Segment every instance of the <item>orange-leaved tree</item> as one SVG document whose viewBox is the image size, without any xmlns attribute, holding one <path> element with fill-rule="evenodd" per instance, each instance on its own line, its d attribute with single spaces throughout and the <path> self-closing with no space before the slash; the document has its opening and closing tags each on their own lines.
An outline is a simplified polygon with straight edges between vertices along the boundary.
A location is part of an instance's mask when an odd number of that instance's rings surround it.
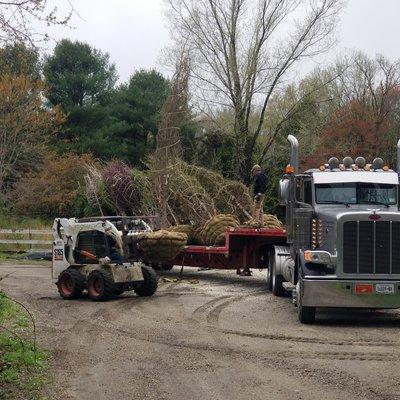
<svg viewBox="0 0 400 400">
<path fill-rule="evenodd" d="M 338 81 L 333 88 L 332 97 L 337 104 L 337 108 L 330 116 L 319 136 L 319 146 L 317 152 L 306 161 L 309 166 L 324 162 L 331 156 L 344 156 L 349 155 L 354 157 L 361 155 L 372 161 L 374 157 L 380 156 L 389 162 L 394 163 L 395 143 L 397 142 L 400 125 L 399 113 L 400 107 L 400 62 L 391 62 L 382 57 L 371 59 L 362 54 L 355 54 L 351 60 L 349 68 L 343 68 L 345 72 L 339 76 Z"/>
<path fill-rule="evenodd" d="M 60 125 L 64 120 L 64 116 L 57 107 L 48 108 L 44 106 L 45 84 L 39 80 L 34 80 L 24 75 L 18 75 L 5 74 L 0 76 L 0 190 L 4 191 L 23 173 L 37 168 L 43 156 L 47 151 L 47 144 L 50 138 L 56 134 Z"/>
<path fill-rule="evenodd" d="M 84 177 L 87 172 L 86 165 L 96 165 L 96 161 L 89 155 L 78 155 L 71 153 L 62 156 L 50 153 L 44 158 L 42 167 L 39 171 L 29 173 L 18 181 L 11 194 L 11 202 L 14 206 L 14 210 L 20 214 L 39 214 L 43 216 L 53 217 L 58 216 L 80 216 L 75 214 L 81 211 L 76 209 L 82 208 L 82 202 L 85 202 L 85 181 Z"/>
</svg>

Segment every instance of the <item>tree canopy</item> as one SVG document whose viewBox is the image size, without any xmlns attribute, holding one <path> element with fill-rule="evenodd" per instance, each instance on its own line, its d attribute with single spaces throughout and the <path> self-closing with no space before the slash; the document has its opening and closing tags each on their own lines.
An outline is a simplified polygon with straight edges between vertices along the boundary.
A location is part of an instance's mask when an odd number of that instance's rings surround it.
<svg viewBox="0 0 400 400">
<path fill-rule="evenodd" d="M 19 75 L 25 75 L 34 80 L 39 80 L 41 77 L 41 65 L 39 53 L 36 49 L 28 47 L 21 43 L 16 43 L 12 44 L 9 44 L 0 49 L 0 74 Z"/>
<path fill-rule="evenodd" d="M 54 105 L 60 105 L 63 110 L 68 112 L 77 106 L 81 107 L 98 103 L 113 89 L 117 79 L 117 75 L 115 65 L 109 62 L 109 55 L 98 50 L 85 43 L 77 41 L 73 42 L 67 39 L 63 39 L 56 47 L 53 54 L 46 59 L 44 67 L 44 75 L 46 82 L 49 86 L 48 100 Z"/>
</svg>

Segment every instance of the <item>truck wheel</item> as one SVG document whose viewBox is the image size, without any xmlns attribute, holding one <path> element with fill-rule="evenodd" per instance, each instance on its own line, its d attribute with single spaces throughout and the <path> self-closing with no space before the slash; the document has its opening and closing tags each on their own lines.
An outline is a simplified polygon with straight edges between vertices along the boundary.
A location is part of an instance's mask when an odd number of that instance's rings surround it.
<svg viewBox="0 0 400 400">
<path fill-rule="evenodd" d="M 275 253 L 271 252 L 269 254 L 269 260 L 267 272 L 266 281 L 266 288 L 268 291 L 272 291 L 272 266 L 274 254 Z"/>
<path fill-rule="evenodd" d="M 115 286 L 113 278 L 110 272 L 103 270 L 93 270 L 89 275 L 87 283 L 87 288 L 89 296 L 92 300 L 97 301 L 104 301 L 110 298 L 114 294 Z"/>
<path fill-rule="evenodd" d="M 301 303 L 302 299 L 301 298 L 301 279 L 300 279 L 296 287 L 296 300 L 298 312 L 298 317 L 299 321 L 303 324 L 310 324 L 315 322 L 316 312 L 316 307 L 311 307 L 303 306 Z"/>
<path fill-rule="evenodd" d="M 158 279 L 157 275 L 151 267 L 143 265 L 145 266 L 142 266 L 142 271 L 144 279 L 144 281 L 139 283 L 135 289 L 136 294 L 141 297 L 146 297 L 151 296 L 156 292 L 158 285 Z"/>
<path fill-rule="evenodd" d="M 59 277 L 57 284 L 58 289 L 60 296 L 64 299 L 72 300 L 80 297 L 85 287 L 85 277 L 78 270 L 72 269 L 68 269 L 63 271 Z"/>
<path fill-rule="evenodd" d="M 301 323 L 306 324 L 310 324 L 315 322 L 316 312 L 316 308 L 314 307 L 310 307 L 302 306 L 300 303 L 298 306 L 298 318 Z"/>
<path fill-rule="evenodd" d="M 272 269 L 271 273 L 272 277 L 272 292 L 275 296 L 280 297 L 284 296 L 286 293 L 282 285 L 284 281 L 283 277 L 280 275 L 276 273 L 275 263 L 271 264 Z"/>
<path fill-rule="evenodd" d="M 272 282 L 271 269 L 269 266 L 267 270 L 266 285 L 266 289 L 269 291 L 273 290 L 272 289 Z"/>
</svg>

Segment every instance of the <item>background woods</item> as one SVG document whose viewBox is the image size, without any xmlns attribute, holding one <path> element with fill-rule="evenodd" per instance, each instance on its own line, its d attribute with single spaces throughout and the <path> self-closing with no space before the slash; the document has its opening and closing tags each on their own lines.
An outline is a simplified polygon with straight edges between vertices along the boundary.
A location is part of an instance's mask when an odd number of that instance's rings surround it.
<svg viewBox="0 0 400 400">
<path fill-rule="evenodd" d="M 249 185 L 251 164 L 258 162 L 266 169 L 269 180 L 266 204 L 269 211 L 276 212 L 276 187 L 288 158 L 287 133 L 300 137 L 302 164 L 304 168 L 317 166 L 332 156 L 363 155 L 370 159 L 378 155 L 394 166 L 394 148 L 400 121 L 400 64 L 382 56 L 370 57 L 358 52 L 339 58 L 295 79 L 298 66 L 305 60 L 324 52 L 335 42 L 333 34 L 343 2 L 336 0 L 279 0 L 254 2 L 247 0 L 166 0 L 165 7 L 173 31 L 174 47 L 169 53 L 175 65 L 179 65 L 173 56 L 185 54 L 185 89 L 182 103 L 171 101 L 177 86 L 176 76 L 170 79 L 155 70 L 135 70 L 127 82 L 119 82 L 115 66 L 107 54 L 86 43 L 66 39 L 59 42 L 52 53 L 44 57 L 29 41 L 21 42 L 17 31 L 8 29 L 0 13 L 0 28 L 3 34 L 0 51 L 0 202 L 3 213 L 37 214 L 45 217 L 124 212 L 152 213 L 164 209 L 169 222 L 187 222 L 189 210 L 184 211 L 188 198 L 196 204 L 194 214 L 201 218 L 217 210 L 233 207 L 232 199 L 216 200 L 221 192 L 229 199 L 233 192 L 242 200 L 236 206 L 247 212 L 249 198 L 244 195 L 244 185 Z M 162 163 L 162 137 L 173 124 L 174 142 L 179 141 L 179 153 L 174 161 Z M 68 15 L 61 19 L 42 9 L 34 11 L 41 20 L 49 18 L 52 23 L 67 23 Z M 168 116 L 173 110 L 174 105 L 180 117 L 172 122 Z M 214 186 L 213 180 L 220 181 L 220 191 Z M 164 187 L 166 176 L 171 187 Z M 299 14 L 299 6 L 308 4 Z"/>
</svg>

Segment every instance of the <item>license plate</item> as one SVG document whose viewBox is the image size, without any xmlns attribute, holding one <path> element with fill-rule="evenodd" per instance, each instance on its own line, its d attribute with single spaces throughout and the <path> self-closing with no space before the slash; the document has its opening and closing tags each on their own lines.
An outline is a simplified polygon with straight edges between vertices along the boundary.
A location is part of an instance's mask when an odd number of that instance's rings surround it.
<svg viewBox="0 0 400 400">
<path fill-rule="evenodd" d="M 394 294 L 395 290 L 394 284 L 376 284 L 375 289 L 376 293 L 385 294 Z"/>
</svg>

